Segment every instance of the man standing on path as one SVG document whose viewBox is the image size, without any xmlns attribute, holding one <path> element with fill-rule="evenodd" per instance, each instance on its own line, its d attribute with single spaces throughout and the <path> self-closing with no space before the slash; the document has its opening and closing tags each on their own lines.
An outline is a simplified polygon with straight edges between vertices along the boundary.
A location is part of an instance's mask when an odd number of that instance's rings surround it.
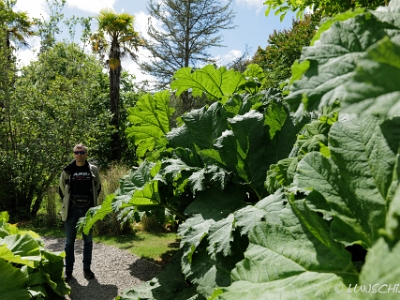
<svg viewBox="0 0 400 300">
<path fill-rule="evenodd" d="M 65 280 L 68 281 L 72 278 L 73 267 L 75 262 L 74 247 L 77 232 L 76 227 L 79 218 L 84 217 L 89 208 L 95 206 L 99 205 L 98 200 L 98 196 L 101 190 L 101 181 L 97 167 L 87 162 L 88 151 L 86 146 L 82 144 L 77 144 L 73 149 L 75 159 L 65 167 L 61 174 L 59 186 L 59 193 L 63 203 L 61 213 L 62 219 L 65 223 L 66 242 L 65 247 L 66 256 L 65 261 Z M 88 235 L 83 234 L 83 270 L 85 279 L 92 279 L 95 277 L 90 268 L 91 264 L 93 244 L 92 239 L 92 229 Z"/>
</svg>

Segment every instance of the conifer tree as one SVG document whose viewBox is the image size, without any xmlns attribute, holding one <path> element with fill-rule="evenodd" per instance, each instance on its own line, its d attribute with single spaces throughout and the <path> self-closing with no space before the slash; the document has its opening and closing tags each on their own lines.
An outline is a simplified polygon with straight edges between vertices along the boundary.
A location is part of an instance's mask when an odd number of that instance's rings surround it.
<svg viewBox="0 0 400 300">
<path fill-rule="evenodd" d="M 227 1 L 223 4 L 218 0 L 165 0 L 159 1 L 153 0 L 149 0 L 148 5 L 148 10 L 150 15 L 147 32 L 150 38 L 146 42 L 146 47 L 150 54 L 149 59 L 139 64 L 140 68 L 147 74 L 154 76 L 159 80 L 158 85 L 159 88 L 167 86 L 170 83 L 172 75 L 180 68 L 189 66 L 194 67 L 206 64 L 215 63 L 215 61 L 207 51 L 211 47 L 222 47 L 223 37 L 218 33 L 222 30 L 234 28 L 233 21 L 235 14 L 230 8 L 232 0 Z M 155 25 L 153 20 L 157 20 L 161 27 Z"/>
</svg>

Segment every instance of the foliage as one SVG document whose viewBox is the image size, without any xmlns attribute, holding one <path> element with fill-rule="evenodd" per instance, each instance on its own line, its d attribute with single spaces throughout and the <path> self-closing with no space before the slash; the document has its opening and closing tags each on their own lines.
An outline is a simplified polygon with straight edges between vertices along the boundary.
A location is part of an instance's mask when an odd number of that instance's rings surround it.
<svg viewBox="0 0 400 300">
<path fill-rule="evenodd" d="M 134 16 L 127 13 L 118 14 L 108 9 L 103 9 L 97 18 L 98 24 L 98 31 L 91 35 L 91 42 L 92 50 L 99 55 L 101 61 L 103 61 L 109 70 L 109 108 L 112 114 L 110 125 L 114 127 L 115 131 L 111 138 L 111 147 L 112 159 L 118 161 L 121 159 L 123 150 L 121 147 L 121 136 L 123 138 L 123 131 L 121 131 L 121 109 L 122 103 L 120 99 L 121 71 L 122 71 L 121 58 L 128 56 L 133 59 L 137 57 L 134 52 L 142 42 L 141 41 L 138 33 L 135 31 L 133 26 Z"/>
<path fill-rule="evenodd" d="M 235 28 L 232 24 L 235 14 L 230 8 L 232 0 L 226 1 L 226 4 L 222 4 L 221 1 L 205 0 L 191 0 L 187 1 L 171 0 L 156 1 L 150 0 L 148 3 L 148 10 L 150 15 L 153 19 L 149 19 L 149 26 L 147 32 L 150 38 L 146 42 L 145 47 L 150 53 L 151 60 L 139 63 L 141 70 L 159 79 L 157 86 L 158 89 L 166 86 L 171 82 L 172 77 L 176 71 L 184 67 L 197 67 L 199 63 L 203 65 L 214 61 L 206 50 L 211 47 L 221 47 L 222 36 L 217 34 L 222 30 Z M 159 22 L 161 29 L 157 29 L 153 22 Z"/>
<path fill-rule="evenodd" d="M 396 28 L 398 24 L 395 18 L 391 19 L 392 11 L 397 7 L 393 4 L 385 11 L 381 10 L 363 13 L 357 12 L 344 14 L 346 18 L 332 24 L 329 28 L 330 35 L 325 27 L 321 27 L 317 35 L 320 39 L 312 42 L 314 46 L 305 48 L 300 59 L 293 67 L 293 71 L 300 80 L 295 81 L 291 88 L 291 93 L 286 99 L 292 110 L 296 110 L 296 117 L 301 119 L 305 111 L 319 110 L 323 107 L 331 104 L 338 99 L 342 100 L 342 112 L 360 114 L 361 116 L 375 114 L 381 117 L 390 117 L 397 114 L 396 101 L 397 80 L 386 80 L 385 77 L 395 78 L 397 56 L 396 52 L 397 46 L 393 40 L 397 32 Z M 374 101 L 381 98 L 385 105 L 380 101 Z M 358 42 L 354 43 L 355 38 Z"/>
<path fill-rule="evenodd" d="M 6 40 L 5 44 L 7 48 L 13 48 L 12 44 L 17 47 L 20 46 L 28 46 L 26 39 L 34 35 L 36 33 L 32 30 L 33 22 L 29 18 L 27 12 L 17 12 L 13 10 L 17 0 L 0 0 L 0 26 L 2 30 L 4 30 Z"/>
<path fill-rule="evenodd" d="M 280 15 L 280 18 L 282 21 L 286 14 L 290 10 L 294 12 L 298 11 L 297 12 L 296 17 L 301 18 L 306 10 L 310 9 L 315 12 L 315 11 L 320 10 L 321 13 L 326 16 L 332 16 L 336 14 L 344 12 L 352 9 L 356 9 L 361 7 L 371 9 L 375 9 L 381 6 L 385 6 L 389 4 L 389 0 L 356 0 L 352 1 L 344 0 L 300 0 L 296 1 L 290 0 L 266 0 L 263 4 L 268 6 L 265 13 L 267 17 L 271 10 L 275 11 L 275 15 Z"/>
<path fill-rule="evenodd" d="M 382 283 L 395 285 L 396 272 L 389 265 L 395 254 L 399 242 L 398 205 L 398 146 L 400 141 L 396 130 L 399 121 L 396 107 L 399 98 L 393 88 L 394 82 L 387 81 L 388 72 L 399 72 L 399 67 L 393 67 L 393 58 L 389 61 L 374 53 L 390 52 L 398 46 L 399 27 L 397 19 L 399 1 L 393 1 L 385 11 L 359 14 L 345 21 L 334 23 L 328 31 L 324 31 L 314 46 L 303 50 L 302 60 L 299 64 L 309 63 L 300 80 L 293 82 L 292 93 L 286 98 L 294 110 L 302 105 L 303 116 L 308 114 L 304 110 L 320 112 L 335 100 L 340 99 L 341 107 L 338 121 L 331 123 L 325 115 L 310 124 L 307 133 L 315 132 L 317 139 L 299 143 L 296 149 L 303 148 L 296 167 L 284 160 L 279 162 L 280 168 L 276 168 L 275 176 L 287 180 L 278 180 L 287 194 L 282 204 L 288 204 L 297 218 L 284 216 L 284 210 L 280 210 L 280 219 L 286 222 L 277 226 L 267 222 L 254 227 L 249 236 L 249 246 L 244 254 L 245 258 L 232 272 L 232 286 L 215 291 L 213 299 L 240 299 L 249 295 L 256 299 L 268 297 L 290 299 L 299 294 L 307 298 L 318 298 L 333 299 L 337 297 L 334 287 L 345 288 L 341 296 L 353 299 L 376 298 L 373 294 L 345 294 L 348 286 L 358 284 L 366 287 Z M 369 252 L 362 260 L 364 264 L 360 271 L 349 263 L 348 251 L 355 245 L 360 245 Z M 303 242 L 299 233 L 294 232 L 293 222 L 297 219 L 308 237 Z M 323 243 L 329 249 L 323 250 L 314 239 Z M 318 257 L 315 266 L 310 257 Z M 370 78 L 381 78 L 380 84 Z M 324 130 L 327 134 L 326 145 L 323 137 Z M 389 73 L 390 78 L 397 78 L 395 73 Z M 308 106 L 311 97 L 316 102 Z M 294 176 L 287 176 L 290 168 Z M 301 260 L 307 258 L 306 266 Z M 355 40 L 366 43 L 355 44 Z M 302 241 L 302 245 L 291 244 Z M 323 124 L 328 131 L 321 129 Z M 311 241 L 310 248 L 305 245 Z M 281 189 L 277 189 L 276 193 L 281 193 Z M 297 249 L 295 253 L 288 249 Z M 336 80 L 332 84 L 328 80 Z"/>
<path fill-rule="evenodd" d="M 98 198 L 99 203 L 102 203 L 105 199 L 107 195 L 112 194 L 118 189 L 119 183 L 119 179 L 126 174 L 129 170 L 129 168 L 122 164 L 114 164 L 108 166 L 105 170 L 101 172 L 101 177 L 102 181 L 101 184 L 102 188 Z M 94 230 L 94 234 L 102 236 L 109 234 L 115 237 L 117 237 L 124 233 L 132 233 L 132 228 L 123 223 L 118 221 L 116 213 L 111 213 L 104 219 L 100 222 L 96 223 Z"/>
<path fill-rule="evenodd" d="M 8 223 L 9 216 L 7 212 L 0 212 L 0 219 L 0 294 L 1 299 L 52 299 L 54 295 L 63 296 L 69 294 L 70 289 L 63 279 L 63 260 L 65 256 L 64 252 L 58 253 L 53 253 L 45 250 L 43 242 L 35 232 L 29 231 L 25 232 L 19 229 L 14 225 Z"/>
<path fill-rule="evenodd" d="M 154 147 L 159 153 L 154 163 L 154 156 L 149 156 L 128 175 L 120 180 L 120 188 L 115 194 L 108 196 L 102 206 L 90 209 L 84 221 L 81 225 L 84 231 L 89 230 L 97 220 L 101 220 L 110 212 L 120 212 L 121 217 L 134 217 L 137 221 L 144 212 L 158 216 L 161 222 L 172 212 L 179 221 L 185 220 L 184 228 L 190 224 L 205 221 L 207 226 L 199 228 L 198 237 L 193 238 L 188 228 L 186 234 L 181 232 L 180 236 L 185 236 L 182 242 L 191 257 L 195 251 L 207 256 L 206 252 L 207 244 L 200 246 L 201 238 L 219 227 L 218 221 L 227 217 L 237 209 L 246 206 L 247 202 L 256 202 L 268 194 L 264 186 L 265 175 L 270 165 L 287 156 L 295 139 L 295 130 L 288 117 L 288 112 L 282 102 L 280 96 L 272 91 L 245 94 L 245 76 L 239 73 L 244 81 L 238 80 L 244 89 L 235 88 L 243 93 L 236 95 L 224 105 L 218 102 L 182 116 L 183 125 L 168 132 L 161 137 L 165 143 L 155 143 L 152 137 L 145 140 L 152 140 L 153 145 L 164 145 L 160 148 Z M 218 251 L 229 253 L 229 239 L 222 246 L 212 243 L 212 257 L 207 266 L 225 265 L 231 269 L 243 257 L 240 250 L 236 256 L 225 259 Z M 168 119 L 159 113 L 150 115 L 142 108 L 144 103 L 150 103 L 147 96 L 139 101 L 134 115 L 152 124 L 159 124 L 158 115 L 164 124 Z M 167 106 L 162 104 L 167 92 L 160 92 L 153 97 L 152 105 L 160 109 Z M 200 77 L 195 80 L 210 88 L 203 91 L 210 93 L 214 88 L 213 81 L 206 77 Z M 228 75 L 220 81 L 219 90 L 231 79 Z M 243 247 L 247 242 L 238 236 L 237 247 Z M 198 214 L 203 209 L 207 210 L 201 218 Z M 215 232 L 212 237 L 217 241 L 219 234 Z M 192 219 L 186 219 L 193 214 L 197 214 Z M 260 160 L 265 162 L 260 168 Z M 229 278 L 224 275 L 224 283 Z M 160 127 L 157 132 L 163 133 Z M 211 71 L 209 66 L 204 69 Z M 232 75 L 238 76 L 233 70 Z M 248 80 L 253 81 L 251 75 Z"/>
<path fill-rule="evenodd" d="M 39 56 L 38 61 L 24 68 L 15 83 L 15 88 L 6 105 L 1 126 L 4 135 L 2 141 L 0 166 L 2 171 L 0 176 L 2 184 L 0 189 L 1 201 L 0 206 L 3 210 L 7 209 L 13 218 L 24 217 L 35 215 L 48 188 L 59 174 L 66 161 L 72 158 L 70 153 L 73 146 L 76 142 L 84 142 L 91 146 L 101 145 L 109 131 L 108 127 L 109 114 L 105 111 L 103 103 L 105 99 L 104 93 L 101 89 L 102 73 L 101 67 L 95 59 L 85 54 L 77 45 L 60 43 L 51 50 Z M 101 142 L 96 145 L 95 140 Z"/>
<path fill-rule="evenodd" d="M 139 158 L 144 158 L 148 151 L 152 151 L 157 147 L 165 143 L 163 140 L 166 133 L 170 132 L 170 119 L 173 111 L 169 106 L 169 91 L 164 91 L 153 95 L 149 94 L 143 95 L 136 104 L 136 106 L 128 109 L 128 117 L 129 125 L 126 131 L 128 139 L 132 139 L 133 143 L 136 147 L 136 153 Z"/>
<path fill-rule="evenodd" d="M 270 35 L 268 41 L 268 46 L 264 49 L 259 47 L 253 57 L 251 62 L 259 65 L 264 71 L 266 75 L 265 86 L 267 88 L 271 87 L 275 88 L 279 88 L 283 82 L 291 77 L 291 67 L 295 61 L 300 58 L 302 48 L 309 45 L 316 31 L 321 19 L 321 14 L 319 10 L 314 13 L 305 15 L 304 20 L 292 20 L 292 29 L 279 31 L 274 30 L 273 34 Z"/>
<path fill-rule="evenodd" d="M 41 44 L 39 53 L 43 53 L 51 49 L 56 43 L 56 35 L 61 33 L 60 29 L 57 24 L 62 20 L 64 16 L 62 12 L 66 2 L 66 0 L 46 0 L 47 8 L 50 14 L 47 20 L 44 16 L 40 16 L 43 18 L 34 18 L 34 22 L 37 28 L 37 33 L 40 37 L 40 42 Z"/>
<path fill-rule="evenodd" d="M 320 27 L 312 46 L 304 48 L 299 62 L 294 64 L 289 96 L 282 99 L 270 90 L 250 94 L 239 93 L 182 116 L 182 124 L 165 135 L 167 142 L 156 158 L 146 159 L 133 173 L 121 180 L 120 189 L 107 205 L 110 210 L 129 208 L 137 214 L 141 210 L 153 211 L 162 206 L 176 214 L 180 222 L 178 233 L 181 238 L 180 251 L 167 267 L 154 279 L 121 295 L 118 299 L 207 299 L 211 300 L 234 299 L 292 299 L 300 296 L 309 299 L 336 299 L 339 291 L 342 299 L 382 299 L 388 296 L 375 293 L 352 293 L 352 287 L 395 287 L 399 273 L 392 262 L 399 258 L 400 227 L 399 172 L 398 163 L 400 139 L 399 132 L 399 82 L 400 0 L 393 0 L 387 8 L 372 12 L 360 10 L 339 15 Z M 213 90 L 216 81 L 201 76 L 193 83 L 200 82 L 204 92 Z M 86 217 L 91 222 L 96 215 L 91 211 Z M 191 88 L 185 80 L 184 89 Z M 220 91 L 225 82 L 219 82 Z"/>
<path fill-rule="evenodd" d="M 224 66 L 217 69 L 211 65 L 206 66 L 200 69 L 193 70 L 189 67 L 180 69 L 174 74 L 171 88 L 176 91 L 176 95 L 178 96 L 190 89 L 193 96 L 200 96 L 205 95 L 210 101 L 221 100 L 225 103 L 228 98 L 234 94 L 240 94 L 246 92 L 250 94 L 257 94 L 261 89 L 261 87 L 265 80 L 265 76 L 262 70 L 258 65 L 250 64 L 243 73 L 236 71 L 233 69 L 227 70 Z"/>
</svg>

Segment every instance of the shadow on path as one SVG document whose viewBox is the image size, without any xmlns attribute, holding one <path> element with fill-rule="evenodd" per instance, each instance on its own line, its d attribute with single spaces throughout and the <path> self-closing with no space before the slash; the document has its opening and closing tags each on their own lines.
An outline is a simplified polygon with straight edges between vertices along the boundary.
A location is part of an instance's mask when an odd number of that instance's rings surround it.
<svg viewBox="0 0 400 300">
<path fill-rule="evenodd" d="M 112 300 L 125 291 L 129 290 L 145 281 L 149 280 L 158 274 L 161 270 L 161 266 L 143 259 L 138 258 L 129 252 L 115 247 L 97 243 L 93 244 L 92 264 L 91 268 L 96 277 L 91 280 L 85 279 L 83 275 L 82 256 L 83 244 L 82 240 L 76 240 L 75 245 L 75 264 L 73 273 L 73 277 L 69 282 L 71 289 L 71 294 L 61 299 L 82 300 Z M 54 238 L 42 237 L 47 250 L 54 252 L 64 251 L 65 238 Z"/>
</svg>

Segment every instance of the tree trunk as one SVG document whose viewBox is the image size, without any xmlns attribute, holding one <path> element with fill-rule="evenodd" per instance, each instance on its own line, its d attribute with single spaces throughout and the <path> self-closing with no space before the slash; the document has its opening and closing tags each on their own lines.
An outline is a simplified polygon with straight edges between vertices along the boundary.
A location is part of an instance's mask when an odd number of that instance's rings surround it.
<svg viewBox="0 0 400 300">
<path fill-rule="evenodd" d="M 111 159 L 117 161 L 121 159 L 120 127 L 120 96 L 119 92 L 120 86 L 121 66 L 120 61 L 120 51 L 118 42 L 113 40 L 111 50 L 109 64 L 110 96 L 110 110 L 113 115 L 112 117 L 111 124 L 115 129 L 115 131 L 112 136 L 111 147 Z"/>
</svg>

